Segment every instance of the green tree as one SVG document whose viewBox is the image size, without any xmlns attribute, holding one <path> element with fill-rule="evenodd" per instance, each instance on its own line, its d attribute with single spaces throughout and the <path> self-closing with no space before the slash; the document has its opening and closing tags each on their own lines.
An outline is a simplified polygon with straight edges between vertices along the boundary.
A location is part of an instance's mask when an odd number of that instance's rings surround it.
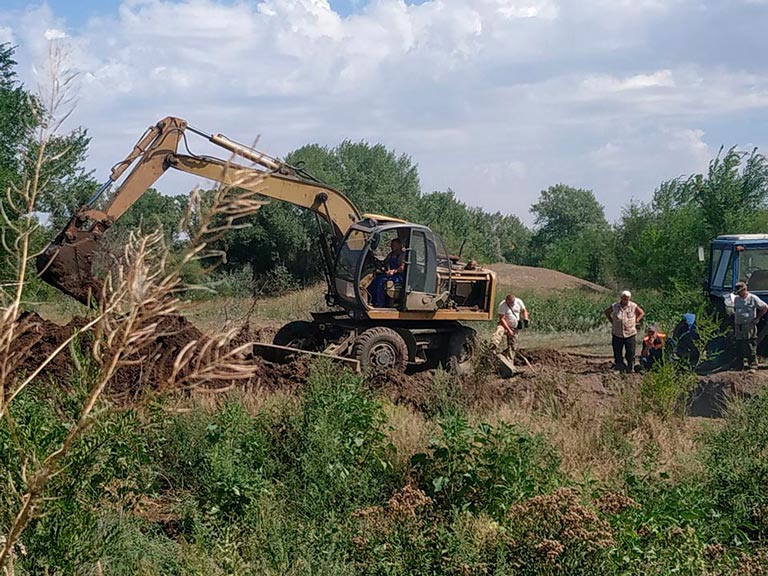
<svg viewBox="0 0 768 576">
<path fill-rule="evenodd" d="M 0 48 L 0 185 L 4 194 L 11 185 L 18 186 L 22 172 L 22 152 L 24 144 L 29 142 L 36 124 L 36 102 L 25 90 L 22 84 L 18 81 L 15 69 L 17 62 L 13 59 L 14 49 L 9 43 L 1 43 Z"/>
<path fill-rule="evenodd" d="M 461 252 L 463 258 L 473 258 L 481 262 L 488 263 L 504 261 L 521 263 L 530 237 L 530 232 L 516 216 L 497 213 L 488 213 L 478 208 L 473 208 L 458 200 L 451 189 L 444 192 L 436 191 L 422 196 L 419 202 L 419 223 L 427 225 L 442 237 L 449 251 L 454 254 Z"/>
<path fill-rule="evenodd" d="M 719 234 L 765 232 L 768 228 L 768 162 L 756 149 L 748 153 L 732 147 L 724 155 L 722 148 L 710 163 L 706 174 L 698 174 L 663 182 L 654 193 L 652 203 L 631 205 L 624 212 L 617 231 L 617 259 L 623 263 L 620 274 L 635 285 L 660 288 L 676 284 L 691 289 L 698 288 L 705 273 L 705 265 L 699 262 L 696 256 L 697 247 L 707 245 L 710 240 Z"/>
<path fill-rule="evenodd" d="M 541 191 L 538 202 L 532 205 L 531 210 L 535 217 L 536 230 L 530 241 L 529 262 L 535 265 L 541 265 L 559 270 L 594 282 L 605 283 L 613 277 L 614 271 L 613 233 L 605 217 L 603 207 L 596 199 L 592 191 L 559 184 Z"/>
<path fill-rule="evenodd" d="M 179 231 L 179 224 L 184 214 L 188 200 L 187 196 L 170 196 L 162 194 L 154 188 L 150 188 L 113 224 L 113 234 L 131 231 L 151 232 L 161 228 L 168 239 L 173 239 Z"/>
<path fill-rule="evenodd" d="M 407 219 L 414 219 L 421 191 L 417 167 L 406 154 L 398 155 L 381 144 L 371 145 L 365 142 L 354 143 L 346 139 L 332 151 L 339 163 L 339 189 L 346 194 L 364 212 L 369 212 Z"/>
<path fill-rule="evenodd" d="M 44 149 L 37 133 L 49 128 L 54 119 L 44 105 L 19 82 L 15 71 L 14 48 L 7 42 L 0 45 L 0 193 L 4 194 L 3 207 L 6 220 L 0 221 L 0 231 L 4 241 L 0 247 L 0 261 L 4 263 L 0 277 L 5 280 L 8 274 L 13 275 L 18 262 L 13 255 L 4 251 L 14 243 L 16 225 L 9 227 L 4 224 L 42 212 L 50 212 L 53 225 L 58 225 L 71 213 L 71 209 L 93 192 L 96 184 L 81 167 L 86 155 L 89 139 L 84 129 L 77 129 L 70 134 L 46 136 Z M 32 236 L 32 246 L 34 250 L 41 248 L 49 235 L 37 229 Z M 23 193 L 26 183 L 36 190 L 36 205 L 30 206 Z M 39 163 L 40 170 L 36 178 L 32 177 Z"/>
<path fill-rule="evenodd" d="M 608 225 L 602 205 L 597 201 L 592 191 L 573 187 L 563 184 L 558 184 L 541 191 L 538 202 L 532 205 L 530 211 L 534 214 L 536 230 L 533 240 L 534 244 L 545 247 L 554 242 L 570 237 L 574 237 L 586 229 L 607 229 Z"/>
</svg>

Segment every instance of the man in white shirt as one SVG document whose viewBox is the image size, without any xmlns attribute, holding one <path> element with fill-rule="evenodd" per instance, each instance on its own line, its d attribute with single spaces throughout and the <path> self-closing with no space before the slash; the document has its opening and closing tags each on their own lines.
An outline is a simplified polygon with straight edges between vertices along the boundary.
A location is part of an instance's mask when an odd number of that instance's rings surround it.
<svg viewBox="0 0 768 576">
<path fill-rule="evenodd" d="M 734 329 L 737 357 L 737 369 L 744 369 L 744 360 L 748 361 L 748 370 L 754 372 L 757 368 L 757 347 L 758 325 L 763 317 L 768 313 L 768 305 L 757 296 L 748 292 L 747 284 L 743 282 L 737 282 L 734 291 L 736 295 L 734 302 Z"/>
<path fill-rule="evenodd" d="M 528 312 L 523 301 L 511 293 L 506 295 L 505 299 L 501 301 L 498 307 L 498 324 L 492 339 L 492 344 L 496 350 L 500 350 L 504 336 L 506 336 L 507 342 L 507 346 L 504 352 L 509 360 L 509 363 L 514 366 L 517 347 L 517 332 L 523 325 L 527 326 L 530 320 Z"/>
</svg>

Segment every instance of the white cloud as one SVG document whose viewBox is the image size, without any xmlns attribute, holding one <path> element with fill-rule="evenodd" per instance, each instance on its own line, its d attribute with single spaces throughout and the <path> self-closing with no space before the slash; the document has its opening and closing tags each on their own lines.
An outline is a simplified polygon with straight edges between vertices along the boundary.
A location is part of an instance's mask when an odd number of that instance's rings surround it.
<svg viewBox="0 0 768 576">
<path fill-rule="evenodd" d="M 0 26 L 0 43 L 4 43 L 15 44 L 14 36 L 13 32 L 11 28 L 6 26 Z"/>
<path fill-rule="evenodd" d="M 429 0 L 415 6 L 400 0 L 372 0 L 347 17 L 335 12 L 326 0 L 266 0 L 259 2 L 212 0 L 124 0 L 115 14 L 95 16 L 74 26 L 45 5 L 12 14 L 0 12 L 0 36 L 15 39 L 20 76 L 29 82 L 31 66 L 45 61 L 50 37 L 66 45 L 81 76 L 80 104 L 70 122 L 88 127 L 93 139 L 89 164 L 101 173 L 125 155 L 146 126 L 169 114 L 185 117 L 194 125 L 248 142 L 261 135 L 260 146 L 278 156 L 311 141 L 334 145 L 345 138 L 377 141 L 411 155 L 420 167 L 424 191 L 452 187 L 460 199 L 492 210 L 513 211 L 524 217 L 541 189 L 560 181 L 592 189 L 614 218 L 629 197 L 645 199 L 661 180 L 701 168 L 719 145 L 761 140 L 763 132 L 750 132 L 758 122 L 740 121 L 733 129 L 728 120 L 746 115 L 764 122 L 768 113 L 768 69 L 760 57 L 748 58 L 737 48 L 750 38 L 733 26 L 719 26 L 711 5 L 689 0 Z M 698 38 L 711 38 L 716 57 L 732 52 L 734 61 L 713 63 L 707 44 L 695 45 Z M 761 13 L 768 25 L 768 10 L 752 2 L 748 22 L 759 27 Z"/>
<path fill-rule="evenodd" d="M 66 38 L 67 34 L 62 30 L 57 29 L 53 28 L 48 28 L 43 35 L 46 40 L 56 40 Z"/>
</svg>

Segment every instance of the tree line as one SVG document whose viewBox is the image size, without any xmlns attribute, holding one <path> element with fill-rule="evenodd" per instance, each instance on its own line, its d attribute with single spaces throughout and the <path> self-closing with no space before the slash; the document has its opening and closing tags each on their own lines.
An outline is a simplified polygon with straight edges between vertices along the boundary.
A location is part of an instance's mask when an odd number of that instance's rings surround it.
<svg viewBox="0 0 768 576">
<path fill-rule="evenodd" d="M 705 172 L 661 182 L 648 202 L 629 202 L 617 222 L 609 223 L 593 191 L 560 183 L 544 189 L 530 209 L 534 217 L 533 227 L 526 227 L 517 215 L 486 211 L 463 203 L 452 190 L 422 192 L 417 166 L 408 154 L 399 154 L 383 145 L 346 140 L 333 147 L 309 144 L 289 153 L 284 160 L 348 195 L 362 212 L 386 214 L 427 225 L 440 234 L 450 252 L 485 263 L 504 262 L 551 268 L 608 286 L 624 284 L 640 288 L 697 287 L 705 270 L 696 256 L 698 246 L 723 233 L 768 232 L 768 162 L 757 150 L 721 149 Z M 321 261 L 313 215 L 286 203 L 272 202 L 251 219 L 250 225 L 221 239 L 218 247 L 228 255 L 222 272 L 246 271 L 254 284 L 278 270 L 291 285 L 307 285 L 321 277 Z M 11 194 L 4 200 L 6 217 L 27 217 L 23 209 L 12 211 L 13 188 L 21 186 L 34 153 L 34 134 L 47 120 L 43 107 L 17 79 L 12 45 L 0 43 L 0 185 Z M 94 175 L 82 169 L 91 142 L 86 129 L 81 128 L 55 138 L 47 149 L 45 181 L 41 183 L 38 210 L 44 213 L 48 229 L 41 233 L 41 244 L 99 187 Z M 188 205 L 184 196 L 166 196 L 153 187 L 115 225 L 110 235 L 115 243 L 130 230 L 162 228 L 170 241 L 179 240 L 176 227 Z"/>
</svg>

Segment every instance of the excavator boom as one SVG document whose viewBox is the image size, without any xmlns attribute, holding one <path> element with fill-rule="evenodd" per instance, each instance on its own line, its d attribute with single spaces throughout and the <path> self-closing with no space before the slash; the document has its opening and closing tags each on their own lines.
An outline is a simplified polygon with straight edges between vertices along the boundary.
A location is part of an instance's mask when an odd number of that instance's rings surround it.
<svg viewBox="0 0 768 576">
<path fill-rule="evenodd" d="M 219 134 L 207 134 L 189 126 L 185 120 L 173 117 L 167 117 L 148 129 L 127 157 L 113 167 L 109 178 L 86 204 L 80 208 L 39 257 L 36 264 L 41 278 L 51 285 L 85 304 L 89 304 L 100 296 L 101 285 L 92 270 L 94 256 L 100 239 L 109 227 L 129 208 L 170 168 L 209 179 L 224 185 L 257 192 L 263 196 L 287 202 L 310 210 L 328 223 L 337 242 L 341 240 L 349 228 L 362 218 L 359 211 L 345 195 L 313 179 L 306 173 L 254 149 L 233 141 Z M 232 161 L 213 157 L 179 154 L 179 143 L 186 140 L 187 134 L 199 135 L 230 153 Z M 128 170 L 127 175 L 102 209 L 95 207 L 98 200 Z M 237 164 L 236 159 L 244 159 L 252 165 Z M 327 270 L 332 270 L 332 262 L 327 262 Z"/>
</svg>

